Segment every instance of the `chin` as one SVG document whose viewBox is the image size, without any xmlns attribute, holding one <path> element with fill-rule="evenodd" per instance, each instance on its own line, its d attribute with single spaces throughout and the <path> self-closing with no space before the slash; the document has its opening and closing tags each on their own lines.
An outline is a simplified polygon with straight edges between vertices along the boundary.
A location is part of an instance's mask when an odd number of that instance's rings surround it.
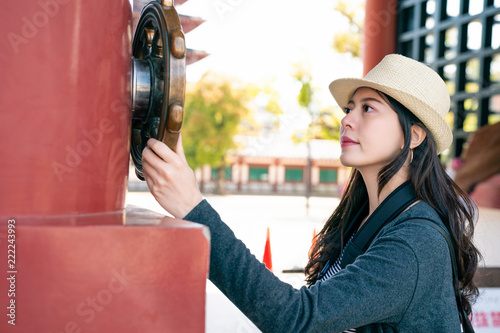
<svg viewBox="0 0 500 333">
<path fill-rule="evenodd" d="M 348 157 L 343 154 L 341 154 L 340 159 L 341 164 L 346 167 L 355 167 L 359 164 L 353 161 L 353 159 Z"/>
</svg>

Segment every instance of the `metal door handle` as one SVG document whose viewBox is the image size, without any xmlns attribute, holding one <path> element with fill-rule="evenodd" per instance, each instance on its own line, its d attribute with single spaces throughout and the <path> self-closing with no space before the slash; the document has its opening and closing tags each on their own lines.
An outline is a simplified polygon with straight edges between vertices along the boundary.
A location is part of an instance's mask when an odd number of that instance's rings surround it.
<svg viewBox="0 0 500 333">
<path fill-rule="evenodd" d="M 155 138 L 167 144 L 174 151 L 182 124 L 184 108 L 186 52 L 185 40 L 178 15 L 173 5 L 173 1 L 162 1 L 151 1 L 142 10 L 135 33 L 132 45 L 132 107 L 131 154 L 135 167 L 136 174 L 139 179 L 144 180 L 142 168 L 142 152 L 146 145 L 149 138 Z"/>
</svg>

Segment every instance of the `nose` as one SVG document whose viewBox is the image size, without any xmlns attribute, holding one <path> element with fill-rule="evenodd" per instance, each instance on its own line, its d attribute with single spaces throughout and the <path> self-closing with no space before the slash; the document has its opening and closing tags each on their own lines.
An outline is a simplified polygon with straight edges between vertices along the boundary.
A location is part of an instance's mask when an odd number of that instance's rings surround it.
<svg viewBox="0 0 500 333">
<path fill-rule="evenodd" d="M 350 112 L 343 117 L 341 121 L 341 124 L 343 128 L 349 128 L 353 129 L 355 127 L 356 121 L 354 114 L 354 110 L 350 110 L 352 111 Z"/>
</svg>

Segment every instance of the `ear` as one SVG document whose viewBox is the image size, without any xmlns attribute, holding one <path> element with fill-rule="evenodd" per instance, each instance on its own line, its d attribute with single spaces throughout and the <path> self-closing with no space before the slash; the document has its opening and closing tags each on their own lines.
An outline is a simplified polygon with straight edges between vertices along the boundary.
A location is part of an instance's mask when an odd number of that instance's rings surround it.
<svg viewBox="0 0 500 333">
<path fill-rule="evenodd" d="M 419 146 L 423 141 L 426 137 L 426 133 L 424 129 L 421 127 L 417 125 L 412 125 L 411 128 L 411 137 L 410 148 L 413 149 Z"/>
</svg>

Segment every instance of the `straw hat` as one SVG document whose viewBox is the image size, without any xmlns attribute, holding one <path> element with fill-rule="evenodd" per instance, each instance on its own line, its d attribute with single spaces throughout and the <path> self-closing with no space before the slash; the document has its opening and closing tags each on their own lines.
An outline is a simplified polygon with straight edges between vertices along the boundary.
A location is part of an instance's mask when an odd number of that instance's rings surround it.
<svg viewBox="0 0 500 333">
<path fill-rule="evenodd" d="M 385 93 L 398 101 L 419 118 L 434 136 L 437 153 L 441 153 L 451 145 L 453 138 L 451 130 L 444 118 L 450 107 L 450 96 L 446 85 L 439 75 L 429 67 L 415 60 L 401 55 L 393 54 L 387 56 L 362 79 L 348 78 L 338 79 L 329 84 L 330 91 L 340 107 L 345 107 L 356 89 L 362 87 L 369 87 Z"/>
</svg>

